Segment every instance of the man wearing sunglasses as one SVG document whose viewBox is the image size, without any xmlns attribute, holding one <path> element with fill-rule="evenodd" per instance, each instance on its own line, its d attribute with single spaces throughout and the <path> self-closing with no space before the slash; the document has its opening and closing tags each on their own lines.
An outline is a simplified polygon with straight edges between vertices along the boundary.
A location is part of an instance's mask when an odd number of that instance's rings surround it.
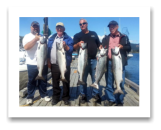
<svg viewBox="0 0 161 130">
<path fill-rule="evenodd" d="M 23 43 L 24 49 L 25 49 L 27 54 L 26 59 L 27 68 L 28 72 L 28 83 L 27 87 L 28 93 L 27 97 L 26 104 L 30 104 L 30 106 L 33 102 L 33 100 L 36 88 L 36 82 L 38 82 L 38 87 L 40 95 L 42 99 L 45 99 L 45 101 L 50 101 L 50 99 L 47 94 L 47 75 L 48 71 L 47 62 L 45 64 L 42 75 L 45 79 L 45 81 L 41 80 L 35 80 L 36 76 L 38 75 L 37 60 L 36 61 L 37 53 L 37 49 L 39 42 L 40 44 L 40 39 L 41 35 L 39 34 L 40 32 L 40 26 L 38 22 L 34 21 L 33 21 L 30 28 L 31 32 L 30 33 L 25 35 L 23 39 Z"/>
<path fill-rule="evenodd" d="M 98 37 L 96 33 L 96 32 L 88 30 L 88 25 L 87 20 L 83 19 L 82 18 L 79 22 L 79 25 L 82 31 L 74 35 L 74 46 L 73 46 L 75 50 L 79 50 L 80 46 L 81 48 L 81 43 L 87 43 L 88 57 L 88 62 L 83 79 L 84 82 L 86 83 L 88 75 L 89 74 L 90 74 L 92 79 L 92 83 L 94 83 L 95 79 L 95 70 L 97 61 L 96 56 L 97 52 L 97 48 L 100 46 L 100 42 Z M 90 95 L 92 92 L 92 96 L 97 102 L 100 98 L 99 93 L 97 89 L 90 87 L 88 87 L 89 89 L 87 90 L 87 84 L 85 85 L 80 85 L 80 101 L 81 103 L 85 103 L 87 101 L 87 97 L 91 98 Z"/>
<path fill-rule="evenodd" d="M 58 33 L 53 34 L 48 40 L 48 55 L 47 53 L 48 61 L 48 66 L 51 70 L 52 76 L 53 88 L 52 105 L 56 105 L 60 100 L 61 89 L 59 85 L 60 81 L 60 70 L 59 68 L 57 59 L 56 55 L 56 44 L 57 44 L 63 41 L 63 46 L 66 53 L 66 68 L 67 70 L 65 74 L 65 79 L 66 79 L 68 83 L 64 82 L 63 83 L 63 91 L 62 100 L 63 100 L 65 105 L 69 105 L 69 101 L 70 95 L 69 97 L 70 80 L 70 66 L 72 59 L 73 45 L 73 41 L 71 37 L 67 35 L 68 34 L 64 32 L 65 30 L 64 24 L 62 22 L 58 22 L 56 25 L 56 32 Z"/>
<path fill-rule="evenodd" d="M 123 106 L 123 102 L 125 94 L 124 85 L 125 81 L 125 67 L 127 64 L 127 53 L 131 51 L 131 48 L 129 40 L 127 36 L 122 34 L 118 31 L 118 27 L 119 27 L 117 22 L 115 21 L 111 21 L 108 25 L 110 33 L 109 35 L 105 35 L 105 36 L 102 41 L 102 45 L 100 45 L 99 49 L 101 49 L 103 47 L 108 49 L 107 55 L 108 53 L 107 66 L 107 72 L 105 73 L 106 85 L 105 93 L 106 97 L 109 102 L 109 106 L 112 106 L 116 104 L 118 106 Z M 121 84 L 120 85 L 121 89 L 124 93 L 124 94 L 120 94 L 120 93 L 113 95 L 114 89 L 114 84 L 113 86 L 114 80 L 114 76 L 112 72 L 111 73 L 112 68 L 112 64 L 111 55 L 112 57 L 111 50 L 116 46 L 118 46 L 120 49 L 121 57 L 122 57 L 123 75 L 123 80 Z"/>
</svg>

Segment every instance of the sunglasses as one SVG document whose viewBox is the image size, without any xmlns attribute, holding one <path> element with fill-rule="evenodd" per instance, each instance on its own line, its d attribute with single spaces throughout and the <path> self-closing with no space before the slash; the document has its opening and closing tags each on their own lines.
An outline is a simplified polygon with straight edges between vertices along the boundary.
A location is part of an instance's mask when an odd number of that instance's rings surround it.
<svg viewBox="0 0 161 130">
<path fill-rule="evenodd" d="M 114 26 L 109 26 L 109 28 L 114 28 L 118 26 L 116 25 L 112 25 Z"/>
<path fill-rule="evenodd" d="M 65 27 L 59 26 L 57 26 L 56 29 L 63 29 Z"/>
<path fill-rule="evenodd" d="M 80 25 L 81 26 L 87 24 L 85 21 L 84 23 L 78 25 Z"/>
</svg>

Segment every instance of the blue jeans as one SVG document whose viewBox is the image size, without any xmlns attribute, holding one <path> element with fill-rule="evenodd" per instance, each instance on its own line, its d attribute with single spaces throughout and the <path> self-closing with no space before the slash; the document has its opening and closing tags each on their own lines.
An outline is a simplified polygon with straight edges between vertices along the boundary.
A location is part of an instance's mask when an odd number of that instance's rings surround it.
<svg viewBox="0 0 161 130">
<path fill-rule="evenodd" d="M 123 102 L 125 94 L 124 83 L 125 83 L 125 67 L 123 67 L 123 81 L 120 85 L 121 89 L 124 93 L 124 94 L 117 94 L 113 95 L 114 89 L 115 91 L 114 87 L 113 82 L 114 84 L 114 76 L 112 72 L 112 61 L 109 60 L 107 63 L 107 72 L 105 74 L 106 86 L 105 91 L 105 95 L 108 101 L 115 102 L 117 103 L 115 104 L 121 104 L 125 103 Z"/>
<path fill-rule="evenodd" d="M 45 79 L 45 81 L 42 80 L 35 80 L 36 76 L 37 78 L 38 73 L 38 69 L 36 65 L 31 65 L 27 64 L 28 74 L 28 84 L 27 88 L 28 92 L 27 99 L 33 99 L 34 97 L 34 96 L 36 89 L 36 82 L 38 81 L 38 86 L 39 92 L 41 97 L 44 98 L 46 95 L 47 97 L 47 88 L 46 90 L 47 86 L 47 77 L 48 69 L 47 65 L 45 65 L 43 70 L 42 75 Z"/>
<path fill-rule="evenodd" d="M 95 71 L 97 70 L 95 70 L 97 62 L 97 60 L 95 59 L 88 59 L 88 63 L 86 69 L 85 68 L 85 73 L 83 79 L 83 80 L 86 84 L 88 75 L 89 73 L 91 75 L 92 83 L 96 82 L 95 81 Z M 87 84 L 85 85 L 80 85 L 79 89 L 80 87 L 80 94 L 84 94 L 88 96 L 89 98 L 92 93 L 92 96 L 94 96 L 100 92 L 96 89 L 92 87 L 88 87 L 87 89 Z"/>
</svg>

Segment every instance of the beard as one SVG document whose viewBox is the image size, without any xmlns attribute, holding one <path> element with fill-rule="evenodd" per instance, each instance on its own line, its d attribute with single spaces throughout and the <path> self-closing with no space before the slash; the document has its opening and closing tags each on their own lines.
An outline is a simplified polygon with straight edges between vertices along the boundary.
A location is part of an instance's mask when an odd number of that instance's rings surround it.
<svg viewBox="0 0 161 130">
<path fill-rule="evenodd" d="M 39 34 L 37 30 L 34 30 L 33 33 L 35 35 L 38 33 Z"/>
</svg>

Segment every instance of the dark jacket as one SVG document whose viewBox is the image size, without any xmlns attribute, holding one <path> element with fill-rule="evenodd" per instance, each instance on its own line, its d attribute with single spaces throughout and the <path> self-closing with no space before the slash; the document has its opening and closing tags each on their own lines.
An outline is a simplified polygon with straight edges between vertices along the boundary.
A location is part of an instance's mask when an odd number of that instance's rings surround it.
<svg viewBox="0 0 161 130">
<path fill-rule="evenodd" d="M 71 37 L 69 36 L 64 32 L 63 36 L 64 34 L 64 38 L 63 41 L 65 41 L 67 45 L 68 45 L 70 49 L 67 51 L 66 52 L 66 56 L 67 66 L 70 66 L 70 64 L 72 60 L 73 45 L 73 41 Z M 48 40 L 48 51 L 47 58 L 50 58 L 51 49 L 55 38 L 57 35 L 57 33 L 53 34 Z"/>
<path fill-rule="evenodd" d="M 119 45 L 120 43 L 123 47 L 123 49 L 120 49 L 120 51 L 122 58 L 122 62 L 123 66 L 126 66 L 127 64 L 127 52 L 128 54 L 131 50 L 131 48 L 128 36 L 124 35 L 120 33 L 120 41 Z M 105 36 L 102 41 L 102 46 L 108 49 L 109 49 L 109 45 L 110 33 L 109 35 L 105 35 Z M 108 55 L 108 52 L 107 53 Z"/>
</svg>

